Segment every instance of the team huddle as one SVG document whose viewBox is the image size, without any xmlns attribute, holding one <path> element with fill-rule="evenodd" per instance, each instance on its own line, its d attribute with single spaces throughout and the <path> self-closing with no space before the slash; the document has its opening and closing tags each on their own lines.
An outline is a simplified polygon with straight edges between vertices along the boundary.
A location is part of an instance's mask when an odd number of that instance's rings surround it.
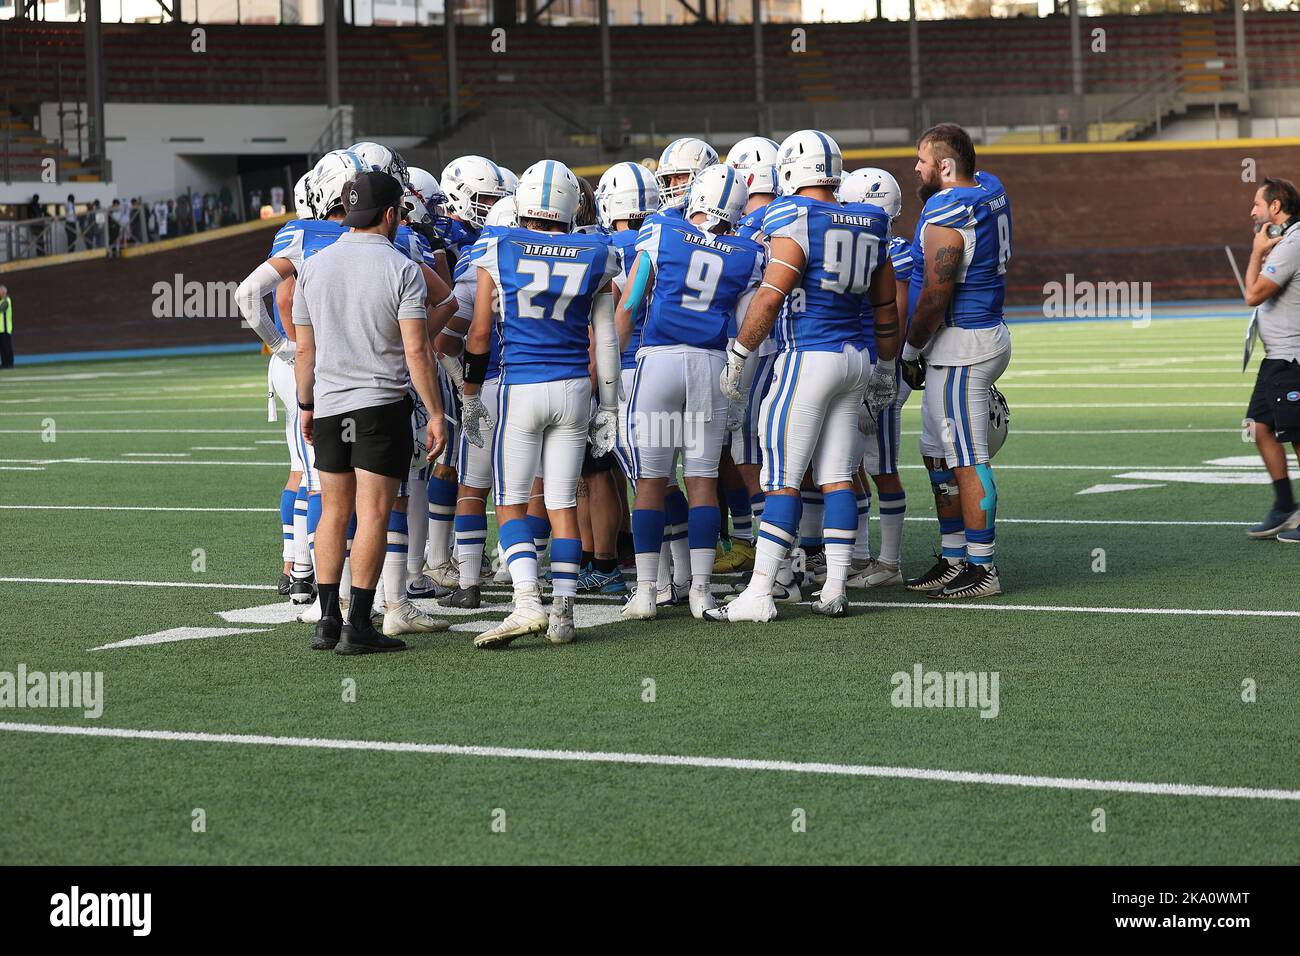
<svg viewBox="0 0 1300 956">
<path fill-rule="evenodd" d="M 653 171 L 632 161 L 615 164 L 592 187 L 560 162 L 543 159 L 518 176 L 483 156 L 460 156 L 436 179 L 378 143 L 329 152 L 296 186 L 296 218 L 278 230 L 268 258 L 239 287 L 244 316 L 269 348 L 269 417 L 283 407 L 291 465 L 280 503 L 284 566 L 279 586 L 308 623 L 322 620 L 313 544 L 323 505 L 314 448 L 303 428 L 295 375 L 294 295 L 305 262 L 345 234 L 346 193 L 359 173 L 384 172 L 402 187 L 401 218 L 391 243 L 423 276 L 429 350 L 436 361 L 438 390 L 427 403 L 409 389 L 415 452 L 389 518 L 373 622 L 390 641 L 371 649 L 401 649 L 397 636 L 449 627 L 413 602 L 431 598 L 448 608 L 479 608 L 485 575 L 514 589 L 510 615 L 475 638 L 476 648 L 499 648 L 532 633 L 562 644 L 574 640 L 574 600 L 581 592 L 623 596 L 622 618 L 646 621 L 681 603 L 697 618 L 720 622 L 768 622 L 811 589 L 811 611 L 835 618 L 849 613 L 848 589 L 904 587 L 944 601 L 1001 594 L 994 554 L 997 489 L 990 461 L 1006 437 L 1009 412 L 994 384 L 1009 363 L 1011 341 L 1002 310 L 1012 234 L 1010 203 L 997 177 L 975 169 L 975 148 L 962 128 L 943 123 L 920 137 L 916 168 L 923 207 L 912 239 L 890 233 L 904 199 L 892 175 L 874 167 L 844 173 L 840 148 L 826 133 L 804 129 L 779 143 L 759 136 L 743 139 L 722 160 L 708 143 L 689 137 L 667 145 Z M 923 390 L 920 450 L 935 496 L 941 542 L 933 567 L 905 580 L 900 559 L 906 497 L 899 475 L 901 409 L 914 390 Z M 636 583 L 629 589 L 620 565 L 620 542 L 630 535 Z M 485 563 L 489 493 L 497 526 L 497 559 Z M 869 520 L 874 489 L 880 538 L 873 557 Z M 346 609 L 351 573 L 345 559 L 337 600 Z M 740 583 L 722 604 L 721 574 Z"/>
</svg>

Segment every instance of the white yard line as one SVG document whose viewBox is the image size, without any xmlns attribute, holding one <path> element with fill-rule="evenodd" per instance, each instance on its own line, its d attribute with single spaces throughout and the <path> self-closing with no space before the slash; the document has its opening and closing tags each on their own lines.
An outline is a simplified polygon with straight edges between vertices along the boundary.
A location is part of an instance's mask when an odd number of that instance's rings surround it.
<svg viewBox="0 0 1300 956">
<path fill-rule="evenodd" d="M 276 430 L 270 429 L 113 429 L 76 429 L 58 428 L 56 433 L 61 435 L 74 434 L 190 434 L 195 435 L 218 434 L 260 435 L 278 434 Z M 0 429 L 0 434 L 16 434 L 39 435 L 44 433 L 43 429 L 33 428 L 31 429 Z M 283 444 L 284 440 L 281 432 L 281 438 L 271 443 Z"/>
<path fill-rule="evenodd" d="M 184 415 L 207 414 L 246 414 L 252 416 L 260 413 L 265 418 L 266 406 L 262 405 L 238 408 L 212 408 L 200 409 L 171 407 L 167 408 L 139 409 L 119 409 L 115 410 L 78 408 L 54 411 L 48 410 L 0 411 L 0 416 L 44 416 L 67 415 L 79 418 L 90 415 L 111 415 L 115 416 L 138 415 Z"/>
<path fill-rule="evenodd" d="M 225 583 L 211 583 L 190 581 L 182 582 L 99 579 L 74 579 L 23 577 L 0 577 L 0 582 L 10 583 L 61 584 L 160 587 L 231 590 L 274 591 L 276 585 L 229 584 Z"/>
<path fill-rule="evenodd" d="M 262 513 L 278 512 L 279 508 L 265 507 L 194 507 L 172 506 L 114 506 L 92 505 L 48 505 L 0 504 L 0 510 L 104 511 L 143 512 Z"/>
<path fill-rule="evenodd" d="M 1061 790 L 1130 793 L 1149 795 L 1260 800 L 1300 801 L 1300 790 L 1093 779 L 887 766 L 722 757 L 404 742 L 156 730 L 0 722 L 0 731 L 45 735 L 155 741 L 399 753 L 467 757 L 688 768 L 875 778 Z"/>
</svg>

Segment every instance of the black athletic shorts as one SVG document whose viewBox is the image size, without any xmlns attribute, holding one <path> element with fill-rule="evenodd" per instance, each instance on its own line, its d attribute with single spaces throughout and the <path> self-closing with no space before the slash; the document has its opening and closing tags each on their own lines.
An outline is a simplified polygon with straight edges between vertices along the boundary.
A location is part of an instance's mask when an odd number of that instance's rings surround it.
<svg viewBox="0 0 1300 956">
<path fill-rule="evenodd" d="M 313 436 L 317 471 L 329 473 L 349 473 L 358 469 L 405 481 L 409 475 L 414 448 L 414 439 L 411 422 L 412 403 L 407 396 L 397 402 L 314 419 Z"/>
<path fill-rule="evenodd" d="M 1300 363 L 1293 360 L 1274 359 L 1264 358 L 1261 363 L 1246 417 L 1271 428 L 1281 441 L 1300 441 L 1300 429 L 1296 424 L 1300 419 Z"/>
</svg>

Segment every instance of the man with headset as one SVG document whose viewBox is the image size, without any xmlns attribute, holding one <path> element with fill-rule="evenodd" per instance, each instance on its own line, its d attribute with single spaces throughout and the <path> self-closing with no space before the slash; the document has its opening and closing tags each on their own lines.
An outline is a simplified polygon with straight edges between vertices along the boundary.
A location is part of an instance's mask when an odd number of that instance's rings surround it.
<svg viewBox="0 0 1300 956">
<path fill-rule="evenodd" d="M 1293 543 L 1300 542 L 1300 513 L 1291 488 L 1285 442 L 1292 442 L 1300 456 L 1300 236 L 1300 191 L 1286 179 L 1268 178 L 1256 192 L 1251 214 L 1256 231 L 1245 283 L 1245 303 L 1256 308 L 1247 348 L 1251 346 L 1256 329 L 1267 353 L 1262 360 L 1246 418 L 1274 488 L 1275 501 L 1264 521 L 1246 530 L 1249 536 L 1260 539 L 1273 537 Z"/>
</svg>

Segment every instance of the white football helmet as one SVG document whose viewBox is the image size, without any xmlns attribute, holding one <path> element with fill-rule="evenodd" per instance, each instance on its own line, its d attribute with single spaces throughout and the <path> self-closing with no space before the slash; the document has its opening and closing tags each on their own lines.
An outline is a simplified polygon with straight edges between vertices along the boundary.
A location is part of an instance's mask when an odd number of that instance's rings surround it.
<svg viewBox="0 0 1300 956">
<path fill-rule="evenodd" d="M 887 213 L 891 222 L 901 214 L 902 196 L 900 188 L 894 177 L 885 170 L 877 168 L 863 168 L 843 175 L 842 181 L 836 195 L 841 203 L 866 203 L 880 207 Z"/>
<path fill-rule="evenodd" d="M 518 175 L 508 168 L 503 166 L 498 166 L 504 181 L 504 186 L 508 194 L 512 195 L 516 192 L 519 181 Z"/>
<path fill-rule="evenodd" d="M 726 225 L 724 231 L 729 231 L 742 216 L 748 197 L 748 189 L 742 176 L 733 168 L 727 165 L 715 165 L 702 170 L 696 177 L 687 196 L 685 214 L 688 219 L 694 214 L 702 212 L 707 216 L 701 227 L 706 231 L 711 231 L 720 223 Z"/>
<path fill-rule="evenodd" d="M 793 195 L 800 188 L 820 186 L 835 189 L 839 187 L 842 177 L 842 153 L 837 143 L 825 133 L 815 130 L 801 130 L 790 135 L 780 145 L 777 160 L 778 185 L 781 195 Z"/>
<path fill-rule="evenodd" d="M 517 214 L 520 220 L 527 218 L 561 223 L 570 231 L 581 201 L 581 189 L 574 173 L 564 164 L 554 160 L 543 160 L 528 167 L 520 177 L 518 188 L 515 195 Z"/>
<path fill-rule="evenodd" d="M 514 195 L 504 197 L 496 202 L 489 211 L 484 221 L 484 227 L 497 227 L 512 228 L 518 226 L 516 199 Z"/>
<path fill-rule="evenodd" d="M 622 220 L 644 218 L 659 209 L 659 191 L 655 174 L 645 167 L 633 162 L 621 162 L 610 167 L 600 178 L 596 192 L 598 213 L 601 225 L 611 231 L 615 222 Z"/>
<path fill-rule="evenodd" d="M 312 219 L 316 218 L 310 202 L 308 191 L 311 174 L 310 170 L 296 181 L 293 193 L 294 199 L 295 215 L 296 219 Z"/>
<path fill-rule="evenodd" d="M 484 156 L 468 155 L 455 159 L 444 168 L 440 185 L 452 214 L 476 225 L 480 226 L 495 201 L 509 194 L 506 179 L 501 168 Z"/>
<path fill-rule="evenodd" d="M 405 185 L 408 179 L 408 169 L 400 154 L 395 150 L 377 143 L 367 141 L 355 144 L 348 148 L 361 159 L 367 171 L 382 171 L 394 177 L 401 184 Z"/>
<path fill-rule="evenodd" d="M 994 386 L 989 386 L 989 423 L 987 433 L 987 441 L 990 458 L 995 455 L 1005 442 L 1009 432 L 1009 424 L 1011 413 L 1005 396 Z"/>
<path fill-rule="evenodd" d="M 687 192 L 700 171 L 718 162 L 718 155 L 712 147 L 697 138 L 686 137 L 674 141 L 665 148 L 659 159 L 655 173 L 659 188 L 661 204 L 665 208 L 674 208 L 682 206 Z M 682 184 L 670 185 L 669 178 L 677 175 L 686 175 L 690 178 Z"/>
<path fill-rule="evenodd" d="M 727 155 L 724 164 L 733 167 L 745 181 L 750 194 L 777 194 L 776 163 L 779 144 L 769 138 L 756 136 L 743 139 L 735 144 Z"/>
<path fill-rule="evenodd" d="M 446 199 L 431 173 L 418 167 L 409 167 L 403 200 L 407 210 L 407 221 L 413 224 L 431 224 L 437 216 L 441 215 L 441 208 Z"/>
<path fill-rule="evenodd" d="M 335 149 L 324 155 L 312 171 L 308 184 L 308 202 L 318 218 L 325 219 L 342 205 L 342 192 L 345 185 L 360 173 L 367 170 L 361 158 L 348 149 Z"/>
</svg>

